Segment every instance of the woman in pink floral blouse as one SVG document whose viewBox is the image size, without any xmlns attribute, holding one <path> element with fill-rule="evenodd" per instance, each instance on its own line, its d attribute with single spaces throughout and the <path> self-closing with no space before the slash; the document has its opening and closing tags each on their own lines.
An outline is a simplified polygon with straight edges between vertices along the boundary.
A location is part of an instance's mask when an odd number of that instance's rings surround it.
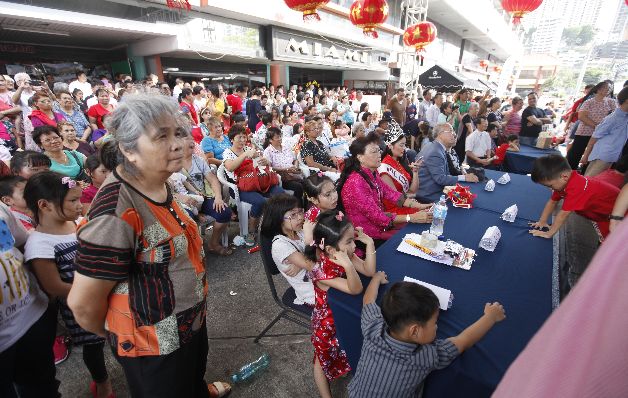
<svg viewBox="0 0 628 398">
<path fill-rule="evenodd" d="M 420 204 L 416 199 L 406 197 L 383 182 L 378 174 L 377 170 L 381 163 L 381 149 L 379 145 L 379 137 L 373 133 L 368 136 L 356 139 L 350 146 L 351 157 L 346 160 L 344 169 L 338 183 L 338 189 L 341 199 L 340 204 L 355 227 L 362 227 L 365 233 L 374 239 L 378 246 L 398 231 L 399 227 L 407 222 L 418 223 L 430 223 L 432 219 L 432 214 L 426 211 L 420 211 L 416 213 L 407 215 L 400 215 L 384 212 L 383 199 L 396 203 L 400 207 L 414 207 L 419 208 Z"/>
</svg>

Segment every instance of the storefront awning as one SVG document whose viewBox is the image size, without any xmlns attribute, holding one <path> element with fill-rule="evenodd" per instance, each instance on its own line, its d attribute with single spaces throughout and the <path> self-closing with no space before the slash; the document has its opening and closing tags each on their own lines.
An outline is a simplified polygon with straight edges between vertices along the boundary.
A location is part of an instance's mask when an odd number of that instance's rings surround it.
<svg viewBox="0 0 628 398">
<path fill-rule="evenodd" d="M 453 92 L 465 88 L 481 91 L 485 90 L 487 88 L 479 82 L 478 79 L 467 78 L 459 73 L 437 65 L 436 65 L 419 75 L 419 84 L 425 89 L 433 89 L 444 92 Z"/>
</svg>

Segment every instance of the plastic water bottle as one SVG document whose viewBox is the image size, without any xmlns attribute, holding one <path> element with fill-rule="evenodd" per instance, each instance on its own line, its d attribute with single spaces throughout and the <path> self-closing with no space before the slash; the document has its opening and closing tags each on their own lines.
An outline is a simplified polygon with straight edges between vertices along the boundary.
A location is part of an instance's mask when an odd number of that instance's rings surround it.
<svg viewBox="0 0 628 398">
<path fill-rule="evenodd" d="M 269 366 L 270 362 L 270 358 L 267 353 L 263 353 L 258 359 L 241 367 L 238 371 L 230 376 L 231 382 L 235 384 L 245 381 L 249 379 L 253 376 Z"/>
<path fill-rule="evenodd" d="M 433 220 L 430 229 L 430 233 L 439 236 L 443 235 L 444 225 L 447 214 L 448 209 L 446 201 L 445 195 L 442 195 L 438 203 L 434 206 L 433 213 Z"/>
</svg>

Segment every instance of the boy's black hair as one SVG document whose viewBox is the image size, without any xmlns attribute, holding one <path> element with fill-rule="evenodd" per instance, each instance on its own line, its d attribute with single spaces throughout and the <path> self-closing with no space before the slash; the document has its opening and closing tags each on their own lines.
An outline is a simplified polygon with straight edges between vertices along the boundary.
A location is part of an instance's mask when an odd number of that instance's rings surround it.
<svg viewBox="0 0 628 398">
<path fill-rule="evenodd" d="M 344 122 L 344 121 L 339 119 L 334 122 L 334 128 L 339 128 Z"/>
<path fill-rule="evenodd" d="M 63 215 L 63 203 L 70 188 L 68 184 L 61 183 L 64 176 L 58 173 L 50 171 L 46 171 L 34 175 L 28 179 L 27 183 L 24 190 L 24 198 L 29 209 L 33 214 L 33 218 L 35 222 L 39 223 L 38 212 L 39 210 L 38 201 L 44 199 L 53 203 Z"/>
<path fill-rule="evenodd" d="M 18 175 L 8 175 L 0 177 L 0 198 L 7 196 L 12 196 L 18 183 L 24 182 L 28 181 L 26 179 Z"/>
<path fill-rule="evenodd" d="M 300 202 L 294 195 L 284 194 L 286 193 L 273 196 L 266 201 L 264 208 L 260 230 L 261 234 L 272 240 L 276 235 L 283 235 L 282 228 L 282 224 L 284 220 L 284 215 L 289 211 L 293 209 L 302 207 Z"/>
<path fill-rule="evenodd" d="M 493 130 L 497 129 L 497 126 L 491 123 L 487 126 L 486 132 L 490 133 Z"/>
<path fill-rule="evenodd" d="M 12 173 L 17 175 L 25 167 L 36 167 L 45 166 L 50 167 L 52 163 L 50 158 L 44 154 L 36 151 L 28 150 L 22 151 L 16 151 L 10 161 L 10 168 Z"/>
<path fill-rule="evenodd" d="M 89 156 L 88 156 L 85 161 L 84 168 L 90 172 L 90 173 L 97 169 L 101 164 L 100 158 L 98 154 L 93 154 Z"/>
<path fill-rule="evenodd" d="M 314 246 L 306 246 L 304 255 L 312 261 L 318 261 L 318 249 L 323 253 L 324 249 L 320 249 L 319 245 L 323 242 L 325 247 L 330 246 L 337 249 L 342 236 L 352 224 L 351 224 L 346 216 L 338 217 L 340 212 L 337 210 L 331 210 L 320 213 L 313 234 L 313 238 Z"/>
<path fill-rule="evenodd" d="M 394 332 L 399 332 L 406 326 L 412 323 L 417 323 L 424 326 L 434 315 L 439 310 L 439 301 L 435 294 L 429 289 L 416 283 L 410 282 L 397 282 L 392 285 L 385 294 L 382 301 L 381 311 L 384 319 L 390 330 Z"/>
<path fill-rule="evenodd" d="M 515 134 L 512 134 L 507 137 L 507 142 L 513 142 L 517 140 L 519 140 L 519 136 Z"/>
<path fill-rule="evenodd" d="M 556 154 L 540 157 L 535 160 L 531 176 L 532 181 L 536 183 L 540 183 L 553 180 L 559 177 L 564 172 L 571 172 L 571 168 L 565 158 L 561 155 Z"/>
<path fill-rule="evenodd" d="M 242 122 L 246 121 L 246 117 L 241 113 L 238 113 L 234 115 L 233 118 L 234 123 Z"/>
<path fill-rule="evenodd" d="M 617 96 L 617 101 L 619 106 L 623 105 L 623 104 L 627 99 L 628 101 L 628 86 L 625 86 L 624 84 L 624 86 Z"/>
<path fill-rule="evenodd" d="M 304 179 L 304 182 L 303 186 L 306 197 L 311 198 L 316 198 L 322 193 L 322 189 L 323 185 L 327 182 L 333 182 L 330 177 L 323 174 L 319 176 L 319 173 L 311 173 L 307 179 Z"/>
<path fill-rule="evenodd" d="M 117 141 L 113 140 L 107 140 L 101 147 L 98 153 L 100 163 L 107 169 L 112 171 L 116 168 L 120 161 L 122 155 L 119 150 Z"/>
</svg>

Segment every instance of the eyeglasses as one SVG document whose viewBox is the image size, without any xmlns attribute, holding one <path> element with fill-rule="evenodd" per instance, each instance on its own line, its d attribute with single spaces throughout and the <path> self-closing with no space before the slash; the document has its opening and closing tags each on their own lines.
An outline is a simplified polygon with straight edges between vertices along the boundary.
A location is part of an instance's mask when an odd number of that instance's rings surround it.
<svg viewBox="0 0 628 398">
<path fill-rule="evenodd" d="M 377 149 L 371 150 L 368 152 L 371 154 L 380 154 L 382 153 L 382 149 L 378 147 Z"/>
<path fill-rule="evenodd" d="M 303 209 L 299 209 L 289 213 L 286 213 L 286 216 L 284 216 L 284 219 L 288 220 L 299 219 L 304 217 L 304 211 Z"/>
<path fill-rule="evenodd" d="M 54 142 L 61 141 L 62 139 L 61 137 L 57 136 L 52 136 L 41 141 L 42 144 L 50 144 Z"/>
</svg>

